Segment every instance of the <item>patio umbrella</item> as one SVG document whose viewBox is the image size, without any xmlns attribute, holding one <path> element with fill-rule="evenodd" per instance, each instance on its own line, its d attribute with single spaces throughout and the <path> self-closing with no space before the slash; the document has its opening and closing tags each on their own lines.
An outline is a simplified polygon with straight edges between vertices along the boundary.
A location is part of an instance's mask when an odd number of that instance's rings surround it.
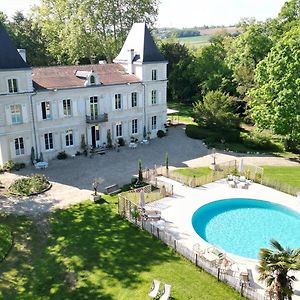
<svg viewBox="0 0 300 300">
<path fill-rule="evenodd" d="M 244 166 L 243 159 L 241 159 L 239 163 L 239 168 L 238 169 L 239 173 L 242 173 L 244 170 Z"/>
<path fill-rule="evenodd" d="M 143 188 L 140 192 L 140 196 L 139 205 L 142 209 L 145 205 L 145 199 L 144 192 Z"/>
</svg>

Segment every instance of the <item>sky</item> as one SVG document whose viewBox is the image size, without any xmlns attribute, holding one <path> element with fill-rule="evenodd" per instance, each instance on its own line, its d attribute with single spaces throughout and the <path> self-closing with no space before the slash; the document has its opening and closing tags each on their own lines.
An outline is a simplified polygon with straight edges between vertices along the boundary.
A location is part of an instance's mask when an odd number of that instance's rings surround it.
<svg viewBox="0 0 300 300">
<path fill-rule="evenodd" d="M 249 18 L 254 17 L 256 20 L 263 21 L 267 19 L 276 17 L 286 0 L 183 0 L 160 0 L 158 22 L 155 24 L 159 27 L 175 27 L 179 28 L 209 25 L 233 25 L 237 23 L 243 18 Z M 0 11 L 2 11 L 9 16 L 13 15 L 15 11 L 19 10 L 25 13 L 29 10 L 32 5 L 40 3 L 39 0 L 0 0 Z"/>
</svg>

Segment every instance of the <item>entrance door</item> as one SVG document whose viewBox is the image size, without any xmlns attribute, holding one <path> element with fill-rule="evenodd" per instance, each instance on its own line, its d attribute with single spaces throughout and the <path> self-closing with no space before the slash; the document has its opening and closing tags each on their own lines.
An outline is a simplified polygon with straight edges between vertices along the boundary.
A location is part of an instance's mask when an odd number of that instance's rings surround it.
<svg viewBox="0 0 300 300">
<path fill-rule="evenodd" d="M 99 126 L 92 126 L 91 128 L 92 144 L 93 148 L 98 147 L 99 145 L 100 137 L 99 130 Z"/>
</svg>

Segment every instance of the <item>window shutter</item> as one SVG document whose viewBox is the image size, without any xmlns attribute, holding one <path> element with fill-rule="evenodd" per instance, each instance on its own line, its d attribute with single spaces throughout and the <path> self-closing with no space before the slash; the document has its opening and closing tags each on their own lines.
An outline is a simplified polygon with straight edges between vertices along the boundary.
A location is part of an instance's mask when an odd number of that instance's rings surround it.
<svg viewBox="0 0 300 300">
<path fill-rule="evenodd" d="M 78 106 L 77 108 L 78 103 L 77 100 L 71 100 L 71 106 L 72 112 L 72 116 L 78 116 Z"/>
<path fill-rule="evenodd" d="M 28 123 L 29 119 L 27 108 L 27 107 L 24 103 L 22 106 L 22 115 L 23 123 Z"/>
<path fill-rule="evenodd" d="M 6 119 L 8 125 L 11 125 L 12 123 L 11 116 L 11 112 L 10 105 L 6 105 L 5 107 Z"/>
<path fill-rule="evenodd" d="M 63 100 L 59 100 L 58 103 L 58 110 L 59 118 L 63 118 L 64 117 L 63 106 Z"/>
</svg>

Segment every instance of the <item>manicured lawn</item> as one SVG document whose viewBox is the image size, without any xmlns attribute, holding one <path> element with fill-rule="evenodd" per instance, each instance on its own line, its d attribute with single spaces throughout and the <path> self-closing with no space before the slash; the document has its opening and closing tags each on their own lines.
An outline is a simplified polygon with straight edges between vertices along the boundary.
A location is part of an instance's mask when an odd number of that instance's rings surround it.
<svg viewBox="0 0 300 300">
<path fill-rule="evenodd" d="M 195 124 L 192 117 L 193 113 L 193 106 L 191 105 L 174 102 L 168 102 L 167 106 L 169 107 L 167 108 L 178 110 L 179 112 L 176 116 L 175 113 L 173 117 L 175 122 L 176 121 L 177 121 L 179 115 L 179 121 L 180 123 L 191 124 Z M 170 119 L 172 118 L 172 114 L 169 118 Z"/>
<path fill-rule="evenodd" d="M 1 265 L 0 278 L 0 299 L 114 299 L 118 300 L 127 299 L 147 299 L 151 283 L 154 278 L 172 285 L 172 295 L 176 300 L 195 299 L 243 299 L 234 290 L 222 283 L 217 282 L 215 278 L 197 268 L 191 263 L 176 254 L 161 242 L 122 219 L 116 214 L 117 204 L 117 197 L 105 197 L 107 202 L 100 204 L 95 204 L 89 201 L 64 210 L 58 211 L 48 217 L 48 224 L 42 219 L 30 220 L 24 217 L 8 216 L 0 216 L 0 222 L 10 225 L 14 230 L 16 244 L 8 258 Z"/>
<path fill-rule="evenodd" d="M 12 244 L 12 237 L 10 229 L 6 226 L 2 224 L 0 224 L 0 262 L 8 252 Z"/>
<path fill-rule="evenodd" d="M 267 177 L 273 180 L 278 181 L 282 183 L 285 183 L 300 189 L 300 166 L 298 167 L 289 167 L 283 166 L 277 167 L 279 166 L 264 166 L 264 177 Z"/>
<path fill-rule="evenodd" d="M 176 169 L 174 172 L 185 176 L 194 177 L 195 175 L 196 179 L 198 177 L 206 176 L 210 174 L 211 174 L 212 170 L 207 167 L 201 167 L 197 168 L 188 168 Z"/>
<path fill-rule="evenodd" d="M 209 45 L 211 43 L 210 40 L 213 37 L 209 35 L 202 35 L 204 36 L 186 37 L 182 38 L 178 38 L 176 39 L 179 43 L 183 43 L 184 44 L 188 47 L 195 48 L 201 47 L 205 45 Z"/>
</svg>

